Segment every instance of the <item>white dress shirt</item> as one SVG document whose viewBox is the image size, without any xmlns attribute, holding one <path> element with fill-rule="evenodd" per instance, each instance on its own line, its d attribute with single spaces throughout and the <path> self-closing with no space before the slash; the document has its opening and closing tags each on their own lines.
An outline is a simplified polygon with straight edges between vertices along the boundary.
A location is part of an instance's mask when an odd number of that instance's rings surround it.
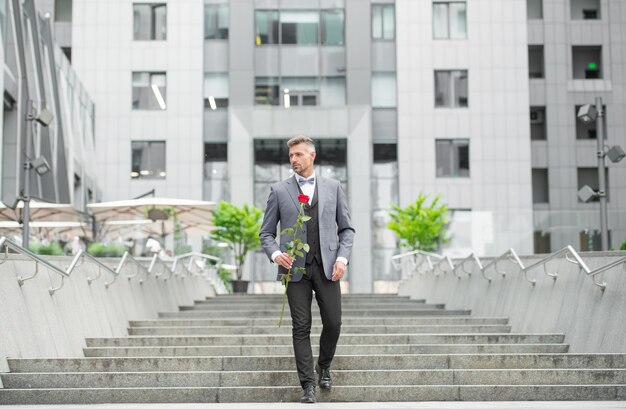
<svg viewBox="0 0 626 409">
<path fill-rule="evenodd" d="M 314 184 L 306 183 L 302 184 L 304 185 L 299 185 L 302 193 L 308 196 L 309 200 L 308 204 L 311 205 L 317 182 L 317 178 L 314 172 L 309 178 L 314 177 Z M 275 251 L 271 256 L 272 261 L 275 261 L 276 257 L 283 253 L 280 251 Z M 301 176 L 294 172 L 294 177 L 297 183 L 302 179 L 308 179 Z M 348 263 L 346 258 L 342 257 L 337 257 L 336 261 L 341 261 L 345 266 Z"/>
</svg>

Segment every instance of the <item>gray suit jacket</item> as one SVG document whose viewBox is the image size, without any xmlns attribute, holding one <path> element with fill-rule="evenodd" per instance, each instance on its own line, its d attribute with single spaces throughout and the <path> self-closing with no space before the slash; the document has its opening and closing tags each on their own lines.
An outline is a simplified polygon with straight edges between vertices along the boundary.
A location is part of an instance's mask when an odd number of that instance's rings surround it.
<svg viewBox="0 0 626 409">
<path fill-rule="evenodd" d="M 349 260 L 355 232 L 350 219 L 346 196 L 338 181 L 322 177 L 316 176 L 318 196 L 318 213 L 321 254 L 325 275 L 330 280 L 332 276 L 333 266 L 337 257 L 343 257 Z M 277 229 L 279 221 L 282 229 L 293 226 L 296 221 L 300 206 L 298 199 L 300 192 L 295 178 L 291 177 L 283 181 L 276 183 L 271 187 L 263 222 L 259 234 L 262 247 L 271 261 L 271 255 L 276 251 L 286 251 L 286 244 L 292 237 L 286 234 L 280 237 L 280 246 L 276 243 Z M 293 267 L 303 267 L 305 263 L 305 257 L 296 257 Z M 299 238 L 306 242 L 306 222 L 303 230 L 298 233 Z M 303 273 L 297 273 L 292 276 L 292 281 L 296 282 L 301 280 Z M 279 266 L 279 275 L 286 273 L 285 269 Z"/>
</svg>

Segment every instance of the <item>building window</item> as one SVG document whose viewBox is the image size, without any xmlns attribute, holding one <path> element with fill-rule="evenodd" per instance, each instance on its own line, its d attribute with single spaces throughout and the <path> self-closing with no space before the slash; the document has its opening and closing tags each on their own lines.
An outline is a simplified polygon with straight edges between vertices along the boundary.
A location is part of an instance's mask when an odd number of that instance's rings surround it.
<svg viewBox="0 0 626 409">
<path fill-rule="evenodd" d="M 219 108 L 224 108 L 228 107 L 229 91 L 229 80 L 228 73 L 204 73 L 204 105 L 205 109 L 215 110 Z"/>
<path fill-rule="evenodd" d="M 328 10 L 322 10 L 322 45 L 344 45 L 344 22 L 345 18 L 343 9 L 330 9 Z"/>
<path fill-rule="evenodd" d="M 375 280 L 399 280 L 401 273 L 392 267 L 390 259 L 397 251 L 396 235 L 386 227 L 390 220 L 389 212 L 393 205 L 399 203 L 397 143 L 373 143 L 373 160 L 371 184 L 372 210 L 372 265 L 375 272 Z"/>
<path fill-rule="evenodd" d="M 543 20 L 543 0 L 527 0 L 527 16 L 529 20 Z"/>
<path fill-rule="evenodd" d="M 321 79 L 317 77 L 285 77 L 281 78 L 271 77 L 257 77 L 255 80 L 255 105 L 265 105 L 282 106 L 285 108 L 289 108 L 301 106 L 338 106 L 345 105 L 345 77 L 322 77 Z"/>
<path fill-rule="evenodd" d="M 551 253 L 551 236 L 550 232 L 536 231 L 534 233 L 534 254 L 547 254 Z"/>
<path fill-rule="evenodd" d="M 442 139 L 436 141 L 436 173 L 437 177 L 470 177 L 469 147 L 469 139 Z"/>
<path fill-rule="evenodd" d="M 395 4 L 372 4 L 372 38 L 379 40 L 395 40 Z"/>
<path fill-rule="evenodd" d="M 466 1 L 443 1 L 435 0 L 433 3 L 433 35 L 434 39 L 463 39 L 467 38 L 467 34 Z"/>
<path fill-rule="evenodd" d="M 531 140 L 547 140 L 546 127 L 546 110 L 545 106 L 535 106 L 530 108 L 530 118 Z"/>
<path fill-rule="evenodd" d="M 572 46 L 573 66 L 573 79 L 598 79 L 603 77 L 602 68 L 602 46 Z"/>
<path fill-rule="evenodd" d="M 166 73 L 162 72 L 133 72 L 132 77 L 132 108 L 135 110 L 166 110 Z"/>
<path fill-rule="evenodd" d="M 543 45 L 530 45 L 528 49 L 529 57 L 529 78 L 544 78 L 544 49 Z"/>
<path fill-rule="evenodd" d="M 579 232 L 580 251 L 602 251 L 601 238 L 601 231 L 596 229 L 586 229 Z M 610 250 L 612 241 L 611 239 L 612 231 L 608 229 L 608 246 Z"/>
<path fill-rule="evenodd" d="M 586 185 L 593 189 L 596 193 L 599 189 L 598 170 L 596 167 L 582 167 L 577 169 L 577 191 Z M 605 168 L 605 182 L 607 203 L 610 199 L 609 178 L 609 173 L 608 168 Z M 590 203 L 599 201 L 599 197 L 594 197 L 589 201 Z M 581 199 L 577 198 L 579 203 L 583 203 Z"/>
<path fill-rule="evenodd" d="M 533 203 L 549 203 L 549 190 L 548 169 L 544 168 L 532 168 L 532 179 Z"/>
<path fill-rule="evenodd" d="M 280 21 L 281 39 L 281 44 L 314 45 L 318 44 L 319 18 L 319 11 L 303 11 L 289 10 L 287 11 L 281 11 L 279 17 Z"/>
<path fill-rule="evenodd" d="M 286 140 L 280 139 L 256 139 L 254 143 L 254 205 L 264 210 L 271 185 L 292 176 L 293 172 L 289 163 Z M 316 156 L 315 171 L 318 176 L 322 175 L 340 181 L 347 194 L 347 143 L 345 139 L 317 139 L 316 144 Z"/>
<path fill-rule="evenodd" d="M 164 179 L 166 176 L 166 145 L 165 141 L 132 141 L 132 158 L 131 179 Z"/>
<path fill-rule="evenodd" d="M 255 77 L 255 105 L 272 105 L 276 106 L 279 105 L 279 91 L 280 87 L 279 83 L 279 79 L 275 77 Z"/>
<path fill-rule="evenodd" d="M 320 94 L 318 78 L 314 77 L 293 77 L 289 78 L 282 78 L 281 82 L 282 98 L 282 105 L 286 108 L 298 106 L 314 106 L 319 105 Z"/>
<path fill-rule="evenodd" d="M 72 22 L 72 6 L 73 0 L 55 0 L 55 22 Z"/>
<path fill-rule="evenodd" d="M 221 39 L 228 39 L 229 31 L 229 8 L 228 4 L 204 4 L 204 38 L 208 40 Z"/>
<path fill-rule="evenodd" d="M 256 32 L 255 37 L 255 41 L 256 45 L 273 44 L 279 44 L 279 28 L 278 11 L 274 10 L 255 10 L 255 28 Z"/>
<path fill-rule="evenodd" d="M 468 107 L 468 70 L 435 70 L 435 107 Z"/>
<path fill-rule="evenodd" d="M 256 46 L 270 44 L 301 45 L 321 45 L 341 46 L 345 44 L 344 26 L 345 18 L 345 13 L 343 9 L 327 9 L 323 10 L 255 10 L 255 42 Z"/>
<path fill-rule="evenodd" d="M 392 108 L 397 106 L 396 89 L 396 76 L 394 72 L 387 73 L 385 72 L 372 72 L 372 85 L 371 89 L 372 107 L 377 108 Z"/>
<path fill-rule="evenodd" d="M 574 119 L 576 126 L 576 140 L 587 140 L 591 139 L 593 140 L 597 138 L 597 121 L 603 119 L 599 117 L 594 121 L 588 123 L 584 123 L 578 119 L 577 115 L 581 106 L 577 104 L 574 111 Z M 604 133 L 604 139 L 608 138 L 607 137 L 607 130 L 605 126 Z M 607 106 L 603 105 L 603 109 L 606 117 L 606 107 Z"/>
<path fill-rule="evenodd" d="M 61 50 L 70 63 L 71 63 L 72 54 L 72 50 L 71 47 L 61 47 Z"/>
<path fill-rule="evenodd" d="M 204 143 L 204 200 L 208 200 L 216 202 L 223 200 L 229 200 L 228 168 L 227 143 Z"/>
<path fill-rule="evenodd" d="M 134 40 L 144 41 L 151 40 L 166 40 L 166 35 L 167 5 L 164 3 L 135 3 L 133 7 L 134 33 Z"/>
<path fill-rule="evenodd" d="M 375 209 L 391 209 L 391 204 L 397 204 L 399 199 L 398 182 L 398 170 L 397 147 L 397 143 L 373 143 L 373 168 L 372 177 L 373 189 L 372 196 L 373 202 L 372 207 Z M 395 247 L 395 240 L 393 244 Z"/>
<path fill-rule="evenodd" d="M 571 20 L 595 20 L 601 18 L 600 11 L 600 0 L 571 0 L 570 6 L 571 12 Z"/>
</svg>

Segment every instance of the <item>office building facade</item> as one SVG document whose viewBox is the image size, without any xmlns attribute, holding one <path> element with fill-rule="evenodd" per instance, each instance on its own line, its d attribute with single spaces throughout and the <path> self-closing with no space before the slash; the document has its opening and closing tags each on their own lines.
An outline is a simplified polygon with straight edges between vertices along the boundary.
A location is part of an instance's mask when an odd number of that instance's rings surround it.
<svg viewBox="0 0 626 409">
<path fill-rule="evenodd" d="M 340 180 L 347 193 L 357 232 L 348 282 L 351 291 L 368 292 L 400 277 L 388 260 L 397 250 L 394 236 L 386 228 L 391 204 L 412 204 L 420 193 L 441 196 L 451 209 L 451 242 L 443 249 L 454 255 L 497 255 L 513 246 L 520 254 L 533 252 L 533 231 L 553 228 L 543 224 L 542 207 L 533 202 L 538 157 L 552 148 L 531 143 L 529 115 L 537 105 L 537 78 L 529 79 L 529 44 L 538 46 L 535 22 L 528 19 L 528 0 L 268 0 L 94 1 L 78 0 L 52 2 L 46 7 L 64 17 L 55 19 L 63 47 L 96 103 L 97 162 L 106 200 L 133 197 L 155 188 L 158 195 L 253 204 L 264 208 L 270 184 L 290 176 L 285 140 L 301 132 L 318 140 L 317 172 Z M 275 272 L 260 252 L 250 257 L 248 273 L 254 281 L 272 281 Z M 550 10 L 571 0 L 549 1 Z M 564 207 L 577 205 L 575 195 Z M 569 235 L 564 240 L 578 240 L 578 235 Z"/>
</svg>

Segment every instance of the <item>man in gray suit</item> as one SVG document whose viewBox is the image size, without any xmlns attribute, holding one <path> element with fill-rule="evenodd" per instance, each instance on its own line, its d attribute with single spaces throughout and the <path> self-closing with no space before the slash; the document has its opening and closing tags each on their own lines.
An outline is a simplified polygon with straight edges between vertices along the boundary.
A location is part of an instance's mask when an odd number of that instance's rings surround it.
<svg viewBox="0 0 626 409">
<path fill-rule="evenodd" d="M 288 141 L 290 163 L 296 175 L 271 186 L 264 218 L 260 232 L 261 244 L 268 257 L 279 266 L 279 277 L 292 267 L 305 267 L 306 274 L 294 273 L 288 287 L 287 295 L 292 319 L 292 336 L 298 376 L 304 392 L 301 403 L 315 403 L 315 379 L 310 337 L 312 292 L 314 292 L 320 311 L 323 327 L 320 342 L 320 352 L 315 370 L 319 377 L 319 386 L 324 389 L 331 389 L 330 365 L 334 355 L 341 328 L 341 298 L 340 281 L 344 276 L 350 255 L 355 231 L 351 223 L 346 197 L 338 181 L 314 175 L 314 162 L 316 154 L 313 139 L 300 134 Z M 311 248 L 305 257 L 297 257 L 294 261 L 286 252 L 287 236 L 281 236 L 280 246 L 276 243 L 277 229 L 279 221 L 282 229 L 293 226 L 296 222 L 300 207 L 298 197 L 301 193 L 310 197 L 309 203 L 304 206 L 305 214 L 311 217 L 298 237 Z"/>
</svg>

